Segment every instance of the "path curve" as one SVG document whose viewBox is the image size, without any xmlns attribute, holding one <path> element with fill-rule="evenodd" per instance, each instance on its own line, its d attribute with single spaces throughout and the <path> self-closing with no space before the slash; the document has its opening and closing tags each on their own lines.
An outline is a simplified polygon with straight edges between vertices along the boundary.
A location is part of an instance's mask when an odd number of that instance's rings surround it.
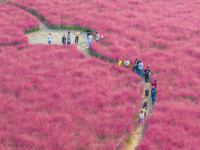
<svg viewBox="0 0 200 150">
<path fill-rule="evenodd" d="M 52 35 L 52 44 L 57 44 L 62 45 L 62 38 L 63 34 L 67 35 L 68 31 L 70 31 L 71 39 L 72 44 L 75 44 L 75 35 L 76 31 L 70 30 L 52 30 L 47 27 L 41 22 L 40 21 L 41 26 L 40 27 L 40 31 L 38 31 L 26 34 L 27 35 L 29 39 L 29 43 L 34 44 L 48 44 L 47 37 L 50 32 Z M 139 124 L 139 126 L 131 133 L 130 137 L 129 141 L 130 140 L 129 144 L 127 144 L 125 150 L 134 150 L 139 143 L 142 137 L 144 128 L 144 124 Z M 87 55 L 89 56 L 88 49 L 87 45 L 85 43 L 87 39 L 87 34 L 84 32 L 79 31 L 80 33 L 79 43 L 77 46 L 78 49 L 83 52 Z M 151 108 L 152 99 L 151 98 L 149 93 L 149 97 L 144 99 L 143 103 L 144 102 L 146 101 L 148 105 L 147 112 L 147 117 L 149 113 L 149 111 Z M 144 84 L 144 78 L 142 78 L 142 80 L 140 83 L 140 84 Z M 144 98 L 144 91 L 142 95 Z M 123 140 L 125 140 L 124 138 Z"/>
<path fill-rule="evenodd" d="M 61 41 L 63 34 L 67 35 L 68 31 L 72 32 L 71 33 L 71 43 L 74 44 L 75 42 L 75 33 L 76 31 L 71 30 L 54 30 L 50 29 L 47 27 L 40 21 L 40 31 L 36 31 L 31 33 L 25 34 L 28 36 L 30 45 L 31 44 L 48 44 L 47 37 L 50 32 L 52 35 L 52 44 L 57 44 L 62 45 L 62 41 Z M 137 128 L 137 129 L 133 131 L 133 132 L 130 136 L 130 145 L 127 145 L 126 150 L 134 150 L 139 143 L 143 133 L 144 128 L 144 124 L 140 124 Z M 84 32 L 79 31 L 80 33 L 79 44 L 77 45 L 77 49 L 78 49 L 84 53 L 88 56 L 90 56 L 88 52 L 88 47 L 85 43 L 87 39 L 86 33 Z M 148 110 L 147 115 L 151 107 L 151 98 L 150 96 L 143 101 L 146 101 L 148 104 Z M 0 3 L 6 3 L 6 0 L 0 0 Z M 17 43 L 10 43 L 13 44 L 19 44 Z M 144 81 L 141 82 L 144 84 Z M 6 45 L 8 44 L 7 42 Z M 125 140 L 124 138 L 123 140 Z"/>
</svg>

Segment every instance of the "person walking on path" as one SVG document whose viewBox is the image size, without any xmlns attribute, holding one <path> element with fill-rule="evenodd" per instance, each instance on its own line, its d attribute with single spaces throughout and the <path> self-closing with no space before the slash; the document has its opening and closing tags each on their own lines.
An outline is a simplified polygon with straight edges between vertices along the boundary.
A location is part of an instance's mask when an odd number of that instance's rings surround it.
<svg viewBox="0 0 200 150">
<path fill-rule="evenodd" d="M 78 31 L 76 31 L 75 42 L 77 44 L 78 44 L 79 36 L 80 32 Z"/>
<path fill-rule="evenodd" d="M 155 79 L 154 82 L 152 85 L 152 86 L 156 86 L 154 87 L 157 88 L 157 84 Z"/>
<path fill-rule="evenodd" d="M 155 86 L 152 86 L 151 94 L 152 100 L 152 106 L 154 104 L 155 100 L 156 93 L 156 89 Z"/>
<path fill-rule="evenodd" d="M 51 33 L 49 33 L 48 38 L 48 43 L 51 44 Z"/>
<path fill-rule="evenodd" d="M 144 119 L 146 116 L 146 111 L 145 107 L 142 107 L 142 110 L 144 114 Z"/>
<path fill-rule="evenodd" d="M 139 118 L 138 122 L 141 123 L 143 123 L 144 118 L 144 114 L 142 110 L 140 114 L 139 113 Z"/>
<path fill-rule="evenodd" d="M 70 32 L 69 30 L 67 37 L 67 45 L 70 45 L 71 43 L 71 39 Z"/>
<path fill-rule="evenodd" d="M 62 38 L 62 44 L 65 45 L 66 45 L 66 38 L 65 33 Z"/>
<path fill-rule="evenodd" d="M 89 44 L 88 48 L 90 48 L 90 43 L 92 42 L 93 38 L 94 37 L 90 34 L 89 33 L 88 40 L 88 44 Z"/>
<path fill-rule="evenodd" d="M 147 81 L 145 84 L 145 97 L 148 97 L 150 88 L 150 83 Z"/>
<path fill-rule="evenodd" d="M 91 30 L 88 28 L 86 32 L 87 32 L 87 37 L 91 34 Z"/>
<path fill-rule="evenodd" d="M 98 42 L 100 38 L 100 36 L 98 32 L 96 32 L 96 42 Z"/>
<path fill-rule="evenodd" d="M 147 67 L 144 71 L 143 73 L 145 74 L 145 82 L 149 81 L 149 75 L 151 72 L 148 66 Z"/>
<path fill-rule="evenodd" d="M 147 106 L 147 102 L 144 102 L 141 107 L 142 108 L 146 109 L 145 110 L 144 116 L 146 117 L 147 110 L 148 104 Z"/>
<path fill-rule="evenodd" d="M 142 60 L 138 65 L 138 72 L 139 78 L 141 75 L 143 65 Z"/>
<path fill-rule="evenodd" d="M 119 61 L 119 60 L 117 57 L 116 62 L 117 65 Z"/>
<path fill-rule="evenodd" d="M 133 70 L 134 72 L 136 68 L 136 72 L 138 68 L 137 63 L 138 62 L 137 57 L 134 63 L 134 67 Z"/>
<path fill-rule="evenodd" d="M 127 68 L 128 67 L 130 66 L 130 62 L 127 58 L 124 62 L 124 64 Z"/>
</svg>

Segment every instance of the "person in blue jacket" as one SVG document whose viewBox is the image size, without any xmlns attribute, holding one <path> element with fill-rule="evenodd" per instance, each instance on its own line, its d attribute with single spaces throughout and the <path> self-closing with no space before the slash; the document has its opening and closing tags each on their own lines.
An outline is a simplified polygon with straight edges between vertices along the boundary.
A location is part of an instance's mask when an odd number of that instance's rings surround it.
<svg viewBox="0 0 200 150">
<path fill-rule="evenodd" d="M 152 106 L 154 104 L 155 100 L 156 93 L 156 89 L 155 86 L 152 86 L 151 94 L 152 100 Z"/>
</svg>

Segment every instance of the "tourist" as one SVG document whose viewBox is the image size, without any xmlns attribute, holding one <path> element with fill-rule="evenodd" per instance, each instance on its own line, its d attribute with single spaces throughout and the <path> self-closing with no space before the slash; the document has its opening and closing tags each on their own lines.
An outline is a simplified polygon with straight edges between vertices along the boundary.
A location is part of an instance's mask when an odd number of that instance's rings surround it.
<svg viewBox="0 0 200 150">
<path fill-rule="evenodd" d="M 51 44 L 51 33 L 49 33 L 48 38 L 48 43 Z"/>
<path fill-rule="evenodd" d="M 150 88 L 150 83 L 147 81 L 145 84 L 145 90 L 146 88 L 145 93 L 145 97 L 148 97 Z"/>
<path fill-rule="evenodd" d="M 76 31 L 75 39 L 75 43 L 78 44 L 79 36 L 80 32 L 78 31 Z"/>
<path fill-rule="evenodd" d="M 87 37 L 91 34 L 91 30 L 88 28 L 86 32 L 87 32 Z"/>
<path fill-rule="evenodd" d="M 127 58 L 124 62 L 124 64 L 127 68 L 128 67 L 130 66 L 130 62 Z"/>
<path fill-rule="evenodd" d="M 62 44 L 65 45 L 66 45 L 66 38 L 65 33 L 62 38 Z"/>
<path fill-rule="evenodd" d="M 116 62 L 118 65 L 119 60 L 117 57 Z"/>
<path fill-rule="evenodd" d="M 140 63 L 138 65 L 138 74 L 140 78 L 141 75 L 143 64 L 141 60 Z"/>
<path fill-rule="evenodd" d="M 145 107 L 142 107 L 142 110 L 144 114 L 144 117 L 146 117 L 146 111 Z"/>
<path fill-rule="evenodd" d="M 151 94 L 152 100 L 152 105 L 153 105 L 155 101 L 156 91 L 155 86 L 152 86 Z"/>
<path fill-rule="evenodd" d="M 99 33 L 97 31 L 96 33 L 96 42 L 99 41 L 100 37 Z"/>
<path fill-rule="evenodd" d="M 70 45 L 71 43 L 71 41 L 70 30 L 67 35 L 67 45 Z"/>
<path fill-rule="evenodd" d="M 122 62 L 120 59 L 118 64 L 121 66 Z"/>
<path fill-rule="evenodd" d="M 156 86 L 154 87 L 157 88 L 157 84 L 155 79 L 154 82 L 152 85 L 152 86 Z"/>
<path fill-rule="evenodd" d="M 149 78 L 150 70 L 148 66 L 147 67 L 144 71 L 143 73 L 145 74 L 145 82 L 149 81 Z"/>
<path fill-rule="evenodd" d="M 139 115 L 139 120 L 137 120 L 141 123 L 143 123 L 144 118 L 144 114 L 142 110 L 141 113 Z"/>
<path fill-rule="evenodd" d="M 142 108 L 146 109 L 145 110 L 144 116 L 146 117 L 147 110 L 148 104 L 147 106 L 147 102 L 144 102 L 141 107 Z"/>
<path fill-rule="evenodd" d="M 88 46 L 89 44 L 88 48 L 90 48 L 90 43 L 92 42 L 93 38 L 93 37 L 90 33 L 87 40 L 88 40 Z"/>
<path fill-rule="evenodd" d="M 136 72 L 138 68 L 137 63 L 138 62 L 137 57 L 134 63 L 134 65 L 133 72 L 136 68 Z"/>
</svg>

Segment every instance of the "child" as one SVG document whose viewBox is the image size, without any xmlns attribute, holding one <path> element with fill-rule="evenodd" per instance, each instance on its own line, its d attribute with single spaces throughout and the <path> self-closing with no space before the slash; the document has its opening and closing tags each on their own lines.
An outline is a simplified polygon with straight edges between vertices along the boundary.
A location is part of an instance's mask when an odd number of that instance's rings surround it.
<svg viewBox="0 0 200 150">
<path fill-rule="evenodd" d="M 146 117 L 146 111 L 147 107 L 146 109 L 144 105 L 142 108 L 143 114 L 144 112 L 144 117 Z"/>
<path fill-rule="evenodd" d="M 142 110 L 140 114 L 139 113 L 139 118 L 138 122 L 141 123 L 143 123 L 144 118 L 144 114 Z"/>
</svg>

